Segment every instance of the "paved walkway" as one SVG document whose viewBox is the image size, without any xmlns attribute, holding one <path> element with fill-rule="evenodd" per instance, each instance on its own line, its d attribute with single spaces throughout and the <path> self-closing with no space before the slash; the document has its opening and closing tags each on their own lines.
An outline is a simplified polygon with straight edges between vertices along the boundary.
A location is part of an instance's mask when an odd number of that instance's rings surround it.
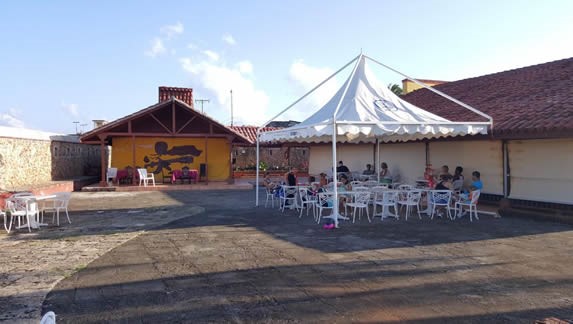
<svg viewBox="0 0 573 324">
<path fill-rule="evenodd" d="M 29 234 L 24 231 L 14 232 L 8 235 L 1 228 L 0 235 L 0 321 L 38 323 L 42 303 L 47 293 L 62 279 L 85 267 L 92 261 L 114 248 L 143 233 L 147 230 L 183 217 L 194 215 L 203 212 L 202 208 L 185 205 L 169 196 L 161 193 L 73 193 L 70 207 L 72 224 L 68 224 L 64 216 L 60 218 L 62 227 L 51 226 Z"/>
<path fill-rule="evenodd" d="M 509 218 L 497 219 L 483 217 L 479 222 L 417 219 L 412 217 L 407 221 L 377 220 L 373 223 L 342 224 L 342 228 L 334 231 L 323 230 L 306 217 L 301 220 L 291 211 L 281 213 L 275 210 L 253 207 L 252 191 L 222 192 L 170 193 L 172 198 L 186 205 L 205 206 L 205 213 L 177 221 L 139 236 L 114 249 L 58 284 L 44 302 L 44 311 L 53 310 L 59 315 L 58 322 L 68 323 L 109 321 L 114 322 L 203 323 L 208 322 L 319 322 L 338 323 L 359 322 L 368 323 L 413 321 L 418 322 L 524 322 L 551 317 L 573 319 L 573 226 Z"/>
</svg>

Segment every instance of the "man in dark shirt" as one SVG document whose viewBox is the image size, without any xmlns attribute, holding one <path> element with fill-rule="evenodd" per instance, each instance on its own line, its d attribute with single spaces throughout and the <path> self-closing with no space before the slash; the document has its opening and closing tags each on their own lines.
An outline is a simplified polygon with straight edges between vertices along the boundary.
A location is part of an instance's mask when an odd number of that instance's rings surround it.
<svg viewBox="0 0 573 324">
<path fill-rule="evenodd" d="M 349 168 L 344 165 L 343 162 L 344 161 L 339 161 L 337 169 L 336 168 L 337 173 L 345 172 L 344 173 L 350 172 Z"/>
</svg>

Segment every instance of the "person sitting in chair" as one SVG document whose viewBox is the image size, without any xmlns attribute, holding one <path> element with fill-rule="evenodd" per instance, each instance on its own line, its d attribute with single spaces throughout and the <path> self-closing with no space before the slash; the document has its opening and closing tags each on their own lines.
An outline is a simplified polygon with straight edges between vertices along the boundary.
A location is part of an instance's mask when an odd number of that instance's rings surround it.
<svg viewBox="0 0 573 324">
<path fill-rule="evenodd" d="M 371 164 L 367 164 L 366 166 L 366 170 L 363 171 L 363 175 L 371 175 L 375 174 L 375 172 L 372 168 L 372 165 Z"/>
<path fill-rule="evenodd" d="M 338 166 L 336 170 L 337 173 L 346 173 L 350 172 L 349 168 L 343 164 L 343 161 L 339 161 L 338 164 Z"/>
</svg>

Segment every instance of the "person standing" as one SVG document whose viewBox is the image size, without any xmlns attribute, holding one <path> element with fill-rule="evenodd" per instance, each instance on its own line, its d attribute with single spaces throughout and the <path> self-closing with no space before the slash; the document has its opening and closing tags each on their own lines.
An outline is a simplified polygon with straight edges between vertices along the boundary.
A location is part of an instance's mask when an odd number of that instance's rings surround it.
<svg viewBox="0 0 573 324">
<path fill-rule="evenodd" d="M 349 168 L 343 164 L 343 161 L 339 161 L 338 164 L 338 166 L 336 170 L 337 173 L 346 173 L 350 172 Z"/>
</svg>

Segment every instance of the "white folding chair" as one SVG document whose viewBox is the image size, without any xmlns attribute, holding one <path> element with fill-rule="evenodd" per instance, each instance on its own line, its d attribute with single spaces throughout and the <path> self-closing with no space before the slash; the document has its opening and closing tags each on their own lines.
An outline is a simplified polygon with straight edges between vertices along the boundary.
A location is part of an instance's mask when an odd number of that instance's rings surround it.
<svg viewBox="0 0 573 324">
<path fill-rule="evenodd" d="M 335 201 L 334 197 L 334 193 L 330 192 L 324 192 L 322 193 L 318 193 L 314 211 L 316 212 L 315 217 L 315 219 L 319 224 L 322 217 L 323 210 L 333 210 L 333 208 Z"/>
<path fill-rule="evenodd" d="M 38 205 L 35 199 L 28 197 L 22 197 L 24 196 L 17 197 L 11 196 L 6 202 L 6 209 L 9 214 L 10 220 L 7 219 L 9 215 L 6 215 L 5 224 L 5 230 L 9 233 L 13 224 L 17 221 L 18 225 L 14 229 L 19 229 L 27 227 L 30 233 L 31 229 L 35 223 L 39 214 Z"/>
<path fill-rule="evenodd" d="M 308 189 L 309 188 L 303 187 L 299 187 L 298 189 L 301 209 L 300 210 L 299 218 L 303 217 L 302 216 L 303 209 L 307 208 L 306 209 L 307 216 L 308 216 L 309 208 L 314 207 L 315 205 L 316 200 L 316 196 L 309 194 Z"/>
<path fill-rule="evenodd" d="M 153 173 L 148 174 L 147 170 L 143 168 L 139 168 L 141 169 L 137 169 L 139 176 L 140 179 L 139 186 L 143 185 L 141 184 L 143 183 L 145 187 L 147 187 L 149 183 L 149 180 L 151 180 L 154 187 L 155 186 L 155 182 L 154 175 Z"/>
<path fill-rule="evenodd" d="M 453 220 L 450 209 L 450 205 L 452 196 L 452 192 L 448 190 L 433 190 L 428 193 L 430 196 L 430 202 L 432 206 L 431 215 L 431 219 L 433 219 L 437 207 L 446 207 L 448 217 Z"/>
<path fill-rule="evenodd" d="M 44 206 L 43 212 L 53 212 L 52 219 L 52 223 L 54 223 L 54 217 L 58 227 L 60 225 L 59 221 L 60 211 L 64 211 L 69 224 L 72 224 L 69 216 L 68 209 L 69 202 L 71 198 L 71 192 L 59 192 L 54 194 L 57 197 L 51 200 L 52 204 Z"/>
<path fill-rule="evenodd" d="M 293 209 L 296 205 L 297 186 L 283 186 L 281 187 L 280 200 L 280 207 L 282 212 L 284 212 L 284 210 L 287 204 L 287 202 L 290 202 L 290 207 L 291 205 Z"/>
<path fill-rule="evenodd" d="M 370 198 L 370 191 L 363 191 L 354 193 L 352 201 L 345 204 L 345 214 L 348 206 L 353 208 L 353 223 L 355 223 L 356 213 L 359 209 L 359 221 L 363 210 L 366 210 L 367 217 L 370 223 L 371 221 L 369 216 L 369 212 L 368 205 Z"/>
<path fill-rule="evenodd" d="M 472 211 L 473 213 L 473 217 L 475 217 L 479 221 L 477 206 L 479 198 L 481 192 L 480 190 L 476 190 L 471 192 L 471 200 L 467 201 L 457 201 L 455 204 L 455 216 L 459 217 L 463 216 L 463 207 L 465 206 L 469 208 L 469 212 L 470 222 L 472 222 Z M 461 214 L 458 216 L 458 212 Z"/>
<path fill-rule="evenodd" d="M 382 221 L 385 218 L 391 217 L 399 219 L 397 201 L 397 192 L 393 191 L 378 191 L 375 196 L 374 207 L 376 210 L 376 206 L 381 206 L 383 210 L 379 213 L 374 213 L 374 217 L 376 216 L 380 216 Z M 390 213 L 390 207 L 394 208 L 394 213 Z"/>
<path fill-rule="evenodd" d="M 416 207 L 417 212 L 420 220 L 421 218 L 420 210 L 421 192 L 416 190 L 406 190 L 408 191 L 403 191 L 398 194 L 399 199 L 398 199 L 397 203 L 401 208 L 406 207 L 406 212 L 405 219 L 407 220 L 409 214 L 410 214 L 413 207 Z"/>
</svg>

